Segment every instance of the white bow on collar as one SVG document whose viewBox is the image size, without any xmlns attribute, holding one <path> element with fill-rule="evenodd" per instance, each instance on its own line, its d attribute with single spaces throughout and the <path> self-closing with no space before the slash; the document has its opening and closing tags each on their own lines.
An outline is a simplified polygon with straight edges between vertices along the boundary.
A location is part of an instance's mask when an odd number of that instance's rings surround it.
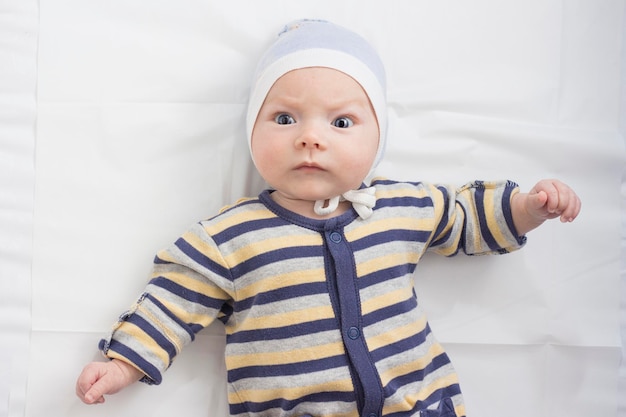
<svg viewBox="0 0 626 417">
<path fill-rule="evenodd" d="M 326 200 L 319 200 L 315 202 L 314 209 L 315 213 L 321 216 L 328 215 L 336 210 L 340 201 L 350 201 L 358 214 L 364 220 L 370 217 L 373 212 L 373 208 L 376 202 L 375 187 L 369 187 L 356 190 L 350 190 L 340 196 L 337 196 L 330 199 L 325 207 Z"/>
</svg>

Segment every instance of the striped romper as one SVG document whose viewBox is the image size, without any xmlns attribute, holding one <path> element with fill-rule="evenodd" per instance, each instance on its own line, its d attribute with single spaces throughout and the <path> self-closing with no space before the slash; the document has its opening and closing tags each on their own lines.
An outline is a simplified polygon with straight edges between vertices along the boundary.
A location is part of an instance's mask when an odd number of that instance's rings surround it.
<svg viewBox="0 0 626 417">
<path fill-rule="evenodd" d="M 197 223 L 168 248 L 157 253 L 150 282 L 136 304 L 118 320 L 111 335 L 99 344 L 106 356 L 127 361 L 145 374 L 143 381 L 157 385 L 177 354 L 204 328 L 217 319 L 223 323 L 227 337 L 225 354 L 230 415 L 240 417 L 296 417 L 465 416 L 465 409 L 456 374 L 442 346 L 435 340 L 414 291 L 413 274 L 417 263 L 428 249 L 448 257 L 462 251 L 470 255 L 510 252 L 522 246 L 526 238 L 517 236 L 511 215 L 510 198 L 519 189 L 513 182 L 474 182 L 459 188 L 375 179 L 377 201 L 372 216 L 364 221 L 352 210 L 326 220 L 309 219 L 279 207 L 266 192 L 223 209 L 217 216 Z"/>
</svg>

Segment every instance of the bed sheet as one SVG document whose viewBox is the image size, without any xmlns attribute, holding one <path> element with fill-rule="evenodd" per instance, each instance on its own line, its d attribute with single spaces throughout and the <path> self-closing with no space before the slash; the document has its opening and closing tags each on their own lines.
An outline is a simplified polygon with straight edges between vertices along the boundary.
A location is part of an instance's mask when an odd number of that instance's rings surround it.
<svg viewBox="0 0 626 417">
<path fill-rule="evenodd" d="M 158 388 L 137 384 L 97 407 L 84 406 L 73 394 L 75 379 L 85 362 L 98 358 L 97 341 L 143 289 L 154 254 L 192 224 L 242 196 L 255 194 L 264 186 L 249 160 L 244 128 L 248 81 L 257 58 L 285 22 L 301 17 L 330 19 L 363 34 L 378 49 L 387 67 L 390 126 L 387 154 L 376 173 L 393 178 L 461 184 L 474 179 L 514 179 L 526 191 L 540 178 L 559 177 L 578 191 L 584 206 L 578 221 L 567 225 L 554 221 L 530 233 L 528 246 L 515 254 L 493 257 L 425 258 L 416 271 L 417 296 L 428 312 L 433 330 L 449 352 L 460 376 L 470 416 L 626 416 L 626 367 L 620 365 L 625 347 L 619 331 L 626 324 L 624 212 L 624 36 L 624 0 L 444 0 L 437 2 L 398 0 L 393 2 L 320 0 L 315 2 L 182 0 L 178 2 L 126 0 L 10 0 L 0 3 L 0 309 L 0 416 L 165 416 L 183 412 L 188 416 L 227 416 L 223 328 L 211 325 L 176 361 Z"/>
</svg>

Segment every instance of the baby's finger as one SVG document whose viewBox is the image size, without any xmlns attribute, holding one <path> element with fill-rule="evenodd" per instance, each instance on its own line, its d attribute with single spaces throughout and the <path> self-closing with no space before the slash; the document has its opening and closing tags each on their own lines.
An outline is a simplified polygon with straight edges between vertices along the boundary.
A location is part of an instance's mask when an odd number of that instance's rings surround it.
<svg viewBox="0 0 626 417">
<path fill-rule="evenodd" d="M 114 387 L 111 385 L 111 381 L 106 378 L 100 378 L 86 391 L 84 396 L 86 404 L 96 404 L 103 403 L 105 400 L 104 395 L 113 392 Z"/>
<path fill-rule="evenodd" d="M 88 365 L 82 372 L 78 379 L 76 383 L 75 390 L 77 396 L 84 402 L 89 404 L 90 402 L 86 399 L 85 395 L 93 385 L 98 376 L 92 370 Z"/>
<path fill-rule="evenodd" d="M 542 190 L 546 193 L 547 198 L 546 203 L 546 210 L 551 214 L 559 214 L 563 206 L 567 204 L 567 196 L 562 196 L 557 183 L 553 181 L 546 181 Z"/>
<path fill-rule="evenodd" d="M 558 199 L 556 207 L 553 212 L 560 215 L 562 221 L 570 221 L 569 218 L 575 217 L 576 213 L 576 208 L 578 205 L 578 198 L 571 188 L 565 184 L 559 181 L 555 181 L 552 183 L 555 188 L 558 194 Z"/>
<path fill-rule="evenodd" d="M 104 402 L 103 394 L 108 393 L 107 383 L 102 379 L 103 373 L 103 363 L 91 363 L 86 366 L 81 373 L 76 383 L 76 394 L 84 403 L 89 404 L 100 403 Z"/>
<path fill-rule="evenodd" d="M 570 190 L 568 198 L 569 202 L 567 207 L 564 210 L 561 216 L 561 222 L 571 222 L 577 217 L 580 212 L 581 208 L 581 202 L 579 197 L 571 190 Z"/>
<path fill-rule="evenodd" d="M 92 387 L 85 395 L 85 402 L 88 404 L 100 404 L 105 402 L 104 396 L 103 395 L 99 390 Z"/>
</svg>

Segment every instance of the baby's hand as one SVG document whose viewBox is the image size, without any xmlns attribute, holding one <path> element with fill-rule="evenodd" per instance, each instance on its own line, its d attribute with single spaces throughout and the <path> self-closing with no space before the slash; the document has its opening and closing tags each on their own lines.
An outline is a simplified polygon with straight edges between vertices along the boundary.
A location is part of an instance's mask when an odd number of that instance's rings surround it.
<svg viewBox="0 0 626 417">
<path fill-rule="evenodd" d="M 105 402 L 104 395 L 117 393 L 124 388 L 140 379 L 144 375 L 132 366 L 124 362 L 115 359 L 108 362 L 92 362 L 85 367 L 79 377 L 76 384 L 76 394 L 85 404 L 95 404 Z"/>
<path fill-rule="evenodd" d="M 576 194 L 570 187 L 558 180 L 551 179 L 538 182 L 528 193 L 518 193 L 514 195 L 511 203 L 513 219 L 518 234 L 521 236 L 532 230 L 540 225 L 546 220 L 560 217 L 562 222 L 571 222 L 578 216 L 581 206 L 581 202 L 579 198 Z"/>
<path fill-rule="evenodd" d="M 526 200 L 526 212 L 532 217 L 540 221 L 560 217 L 561 222 L 570 222 L 574 220 L 580 212 L 581 202 L 579 198 L 576 194 L 570 187 L 558 180 L 551 179 L 538 182 L 530 191 Z"/>
</svg>

